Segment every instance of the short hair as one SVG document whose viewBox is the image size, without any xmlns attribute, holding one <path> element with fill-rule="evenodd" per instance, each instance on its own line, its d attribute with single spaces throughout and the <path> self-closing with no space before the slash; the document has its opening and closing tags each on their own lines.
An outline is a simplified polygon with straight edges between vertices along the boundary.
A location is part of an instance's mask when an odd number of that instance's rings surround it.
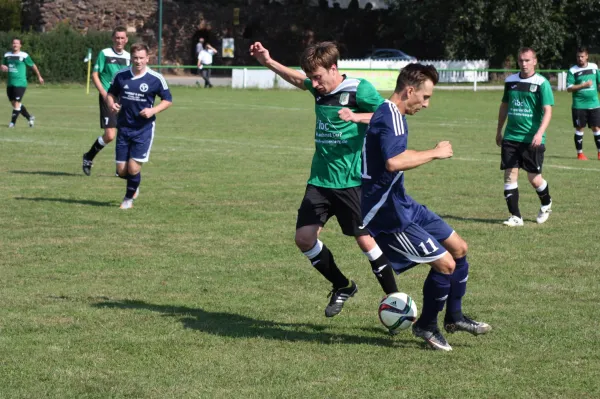
<svg viewBox="0 0 600 399">
<path fill-rule="evenodd" d="M 149 49 L 148 45 L 142 42 L 137 42 L 132 45 L 130 49 L 130 52 L 133 56 L 133 53 L 143 50 L 146 51 L 147 54 L 149 54 Z"/>
<path fill-rule="evenodd" d="M 433 65 L 425 65 L 418 63 L 410 63 L 401 70 L 397 80 L 394 92 L 398 93 L 408 86 L 413 86 L 419 89 L 423 83 L 430 79 L 435 86 L 439 80 L 439 75 L 436 69 Z"/>
<path fill-rule="evenodd" d="M 577 48 L 577 53 L 584 53 L 588 54 L 588 51 L 587 47 L 581 46 Z"/>
<path fill-rule="evenodd" d="M 12 44 L 12 41 L 17 40 L 22 44 L 22 39 L 18 37 L 13 37 L 11 41 Z"/>
<path fill-rule="evenodd" d="M 316 43 L 306 48 L 303 53 L 301 59 L 301 67 L 304 72 L 312 72 L 321 67 L 329 70 L 333 65 L 337 65 L 340 54 L 336 44 L 332 42 L 327 41 Z"/>
<path fill-rule="evenodd" d="M 518 55 L 520 55 L 527 52 L 532 52 L 535 59 L 536 57 L 537 59 L 537 54 L 535 50 L 534 50 L 530 47 L 521 47 L 518 52 Z"/>
<path fill-rule="evenodd" d="M 112 32 L 112 36 L 114 37 L 116 33 L 121 32 L 127 33 L 127 28 L 123 26 L 118 26 L 114 28 Z"/>
</svg>

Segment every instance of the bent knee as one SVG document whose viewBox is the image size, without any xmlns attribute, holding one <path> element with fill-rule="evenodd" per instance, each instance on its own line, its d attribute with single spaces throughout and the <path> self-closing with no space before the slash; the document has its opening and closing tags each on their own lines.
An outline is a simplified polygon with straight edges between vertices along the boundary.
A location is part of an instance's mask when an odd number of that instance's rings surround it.
<svg viewBox="0 0 600 399">
<path fill-rule="evenodd" d="M 436 270 L 437 271 L 443 274 L 451 274 L 454 272 L 456 264 L 453 258 L 453 257 L 448 254 L 448 255 L 435 262 L 433 266 Z"/>
<path fill-rule="evenodd" d="M 295 242 L 297 246 L 301 251 L 305 252 L 309 250 L 314 246 L 317 239 L 316 237 L 311 234 L 299 231 L 296 231 L 295 240 Z"/>
</svg>

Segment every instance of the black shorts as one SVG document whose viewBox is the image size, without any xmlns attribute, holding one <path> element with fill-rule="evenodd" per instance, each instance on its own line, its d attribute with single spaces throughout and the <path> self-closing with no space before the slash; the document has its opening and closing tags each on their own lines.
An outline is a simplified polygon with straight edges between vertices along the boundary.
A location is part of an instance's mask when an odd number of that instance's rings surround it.
<svg viewBox="0 0 600 399">
<path fill-rule="evenodd" d="M 7 86 L 6 91 L 9 101 L 14 101 L 21 102 L 26 90 L 26 87 Z"/>
<path fill-rule="evenodd" d="M 507 140 L 503 140 L 501 148 L 501 164 L 500 169 L 521 168 L 526 171 L 532 173 L 541 173 L 544 159 L 545 145 L 541 145 L 537 148 L 532 148 L 530 143 L 524 143 Z"/>
<path fill-rule="evenodd" d="M 573 127 L 578 128 L 582 128 L 586 126 L 590 128 L 600 126 L 600 108 L 588 109 L 578 109 L 572 108 L 572 115 Z"/>
<path fill-rule="evenodd" d="M 313 225 L 317 225 L 324 226 L 329 219 L 335 215 L 344 235 L 357 237 L 370 234 L 365 228 L 359 228 L 362 224 L 361 209 L 360 205 L 361 191 L 360 187 L 356 187 L 344 189 L 336 189 L 319 187 L 309 184 L 306 188 L 305 195 L 298 211 L 296 229 L 306 226 Z"/>
<path fill-rule="evenodd" d="M 117 128 L 117 114 L 111 111 L 101 95 L 99 93 L 100 120 L 100 126 L 102 129 L 111 128 Z"/>
</svg>

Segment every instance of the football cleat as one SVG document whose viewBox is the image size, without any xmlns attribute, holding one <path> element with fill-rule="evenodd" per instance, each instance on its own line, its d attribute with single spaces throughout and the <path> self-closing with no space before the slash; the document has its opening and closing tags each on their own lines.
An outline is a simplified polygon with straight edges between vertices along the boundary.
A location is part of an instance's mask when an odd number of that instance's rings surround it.
<svg viewBox="0 0 600 399">
<path fill-rule="evenodd" d="M 355 282 L 351 280 L 351 284 L 349 287 L 336 289 L 335 286 L 329 293 L 328 297 L 331 297 L 329 303 L 325 309 L 325 317 L 331 317 L 335 316 L 341 312 L 344 304 L 349 298 L 354 296 L 357 291 L 357 286 Z"/>
<path fill-rule="evenodd" d="M 35 123 L 35 116 L 31 115 L 28 121 L 29 121 L 28 124 L 29 122 L 29 127 L 33 128 Z"/>
<path fill-rule="evenodd" d="M 87 159 L 86 157 L 86 153 L 84 153 L 82 159 L 82 169 L 85 175 L 90 176 L 91 174 L 91 169 L 93 165 L 93 161 Z"/>
<path fill-rule="evenodd" d="M 10 124 L 9 122 L 8 128 L 14 128 L 15 126 L 15 124 L 11 122 Z"/>
<path fill-rule="evenodd" d="M 598 160 L 600 160 L 600 152 L 598 152 Z"/>
<path fill-rule="evenodd" d="M 512 215 L 507 220 L 502 223 L 505 225 L 511 227 L 523 226 L 524 224 L 523 219 L 514 215 Z"/>
<path fill-rule="evenodd" d="M 133 208 L 133 199 L 125 198 L 124 199 L 120 206 L 120 209 L 129 209 Z"/>
<path fill-rule="evenodd" d="M 578 153 L 577 155 L 577 159 L 580 160 L 588 160 L 588 158 L 582 153 Z"/>
<path fill-rule="evenodd" d="M 467 317 L 463 315 L 463 319 L 457 322 L 445 322 L 444 327 L 445 331 L 451 334 L 456 332 L 463 331 L 470 333 L 473 335 L 480 335 L 485 334 L 491 331 L 492 327 L 488 324 L 483 322 L 478 322 Z"/>
<path fill-rule="evenodd" d="M 426 342 L 431 348 L 436 350 L 451 351 L 452 347 L 448 343 L 437 327 L 432 331 L 427 330 L 420 328 L 416 323 L 412 325 L 412 330 L 413 334 L 417 337 L 423 338 Z"/>
<path fill-rule="evenodd" d="M 542 224 L 542 223 L 546 222 L 552 210 L 551 211 L 552 202 L 549 203 L 551 204 L 541 206 L 538 214 L 536 220 L 538 224 Z"/>
</svg>

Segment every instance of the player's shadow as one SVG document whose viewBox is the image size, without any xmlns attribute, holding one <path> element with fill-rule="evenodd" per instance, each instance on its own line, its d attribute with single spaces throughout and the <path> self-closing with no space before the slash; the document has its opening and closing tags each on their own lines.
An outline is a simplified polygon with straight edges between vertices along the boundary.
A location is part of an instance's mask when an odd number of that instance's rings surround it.
<svg viewBox="0 0 600 399">
<path fill-rule="evenodd" d="M 344 334 L 335 334 L 324 331 L 329 327 L 324 325 L 305 323 L 283 323 L 266 320 L 261 320 L 232 313 L 207 311 L 200 308 L 193 308 L 181 306 L 158 305 L 136 300 L 123 300 L 121 301 L 107 301 L 97 302 L 91 306 L 98 308 L 108 308 L 138 310 L 147 310 L 160 313 L 165 317 L 171 317 L 182 323 L 185 328 L 196 330 L 215 335 L 239 338 L 252 338 L 256 337 L 286 341 L 298 341 L 317 342 L 325 344 L 366 344 L 389 347 L 411 347 L 420 348 L 419 342 L 413 339 L 402 339 L 387 337 L 373 337 Z"/>
<path fill-rule="evenodd" d="M 80 200 L 60 198 L 33 197 L 29 198 L 25 197 L 16 197 L 13 199 L 20 200 L 24 200 L 38 202 L 57 202 L 69 204 L 77 204 L 93 206 L 100 207 L 105 207 L 114 206 L 113 202 L 106 201 L 102 202 L 101 201 L 85 200 Z"/>
<path fill-rule="evenodd" d="M 9 173 L 18 174 L 32 175 L 53 176 L 81 176 L 81 174 L 70 173 L 66 172 L 50 171 L 30 171 L 12 170 L 14 171 L 9 171 Z"/>
<path fill-rule="evenodd" d="M 503 220 L 499 219 L 477 218 L 464 217 L 451 215 L 439 215 L 441 218 L 450 220 L 465 221 L 470 221 L 479 223 L 496 224 L 501 225 Z"/>
</svg>

